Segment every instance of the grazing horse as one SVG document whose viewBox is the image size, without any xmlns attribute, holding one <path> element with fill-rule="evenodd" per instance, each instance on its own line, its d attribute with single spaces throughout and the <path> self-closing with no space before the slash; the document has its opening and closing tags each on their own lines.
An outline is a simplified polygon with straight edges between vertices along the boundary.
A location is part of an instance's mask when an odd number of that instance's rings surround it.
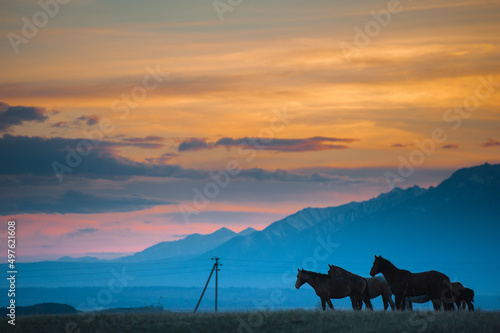
<svg viewBox="0 0 500 333">
<path fill-rule="evenodd" d="M 390 304 L 392 310 L 394 310 L 394 303 L 392 299 L 392 293 L 389 285 L 383 276 L 376 277 L 364 278 L 366 280 L 368 287 L 368 298 L 372 299 L 381 295 L 383 300 L 384 310 L 387 310 Z M 330 265 L 329 263 L 329 268 L 328 275 L 334 277 L 344 276 L 349 275 L 353 275 L 358 276 L 338 266 Z"/>
<path fill-rule="evenodd" d="M 330 299 L 338 299 L 350 296 L 353 310 L 361 310 L 358 306 L 359 302 L 364 301 L 368 309 L 373 309 L 367 294 L 367 285 L 365 280 L 359 277 L 353 276 L 331 277 L 325 274 L 318 273 L 305 270 L 298 270 L 297 278 L 295 286 L 298 290 L 304 283 L 309 283 L 321 300 L 323 310 L 325 310 L 325 303 L 327 303 L 332 310 L 333 306 Z"/>
<path fill-rule="evenodd" d="M 460 282 L 453 282 L 452 285 L 454 288 L 456 292 L 455 300 L 455 304 L 456 304 L 458 309 L 459 309 L 465 310 L 467 305 L 469 311 L 474 311 L 474 305 L 472 304 L 474 301 L 474 292 L 472 289 L 464 287 Z"/>
<path fill-rule="evenodd" d="M 443 301 L 445 310 L 452 310 L 454 298 L 453 300 L 454 291 L 449 278 L 445 274 L 435 271 L 430 271 L 418 273 L 412 273 L 406 270 L 399 269 L 389 261 L 380 256 L 376 256 L 370 272 L 372 277 L 381 272 L 389 284 L 392 292 L 395 297 L 396 309 L 405 310 L 405 297 L 428 295 L 432 301 L 435 311 L 439 310 Z"/>
</svg>

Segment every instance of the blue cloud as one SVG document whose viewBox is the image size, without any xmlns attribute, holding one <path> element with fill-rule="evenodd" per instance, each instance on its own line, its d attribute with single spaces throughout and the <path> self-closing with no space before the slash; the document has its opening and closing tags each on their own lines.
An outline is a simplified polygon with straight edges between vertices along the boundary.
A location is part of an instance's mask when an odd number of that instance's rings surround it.
<svg viewBox="0 0 500 333">
<path fill-rule="evenodd" d="M 44 108 L 35 107 L 17 106 L 11 106 L 5 103 L 0 102 L 0 131 L 5 131 L 9 130 L 12 126 L 23 124 L 21 123 L 31 121 L 42 122 L 44 121 L 49 118 L 45 115 L 46 112 Z"/>
</svg>

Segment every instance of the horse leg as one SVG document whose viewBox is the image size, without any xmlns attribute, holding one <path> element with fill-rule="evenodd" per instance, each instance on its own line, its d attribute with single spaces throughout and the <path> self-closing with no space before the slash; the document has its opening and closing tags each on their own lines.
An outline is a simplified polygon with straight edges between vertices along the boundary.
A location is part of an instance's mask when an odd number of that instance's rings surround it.
<svg viewBox="0 0 500 333">
<path fill-rule="evenodd" d="M 366 308 L 370 310 L 373 310 L 373 307 L 371 303 L 370 299 L 368 295 L 366 295 L 365 298 L 364 303 L 365 301 Z"/>
<path fill-rule="evenodd" d="M 386 311 L 388 309 L 389 305 L 389 304 L 384 295 L 382 295 L 383 303 L 384 307 L 384 311 Z"/>
<path fill-rule="evenodd" d="M 355 296 L 351 295 L 350 294 L 351 303 L 354 311 L 355 310 L 359 310 L 359 302 L 357 298 Z"/>
<path fill-rule="evenodd" d="M 440 311 L 442 302 L 440 299 L 432 299 L 433 306 L 435 311 Z"/>
<path fill-rule="evenodd" d="M 406 299 L 405 302 L 405 307 L 407 306 L 410 311 L 413 311 L 412 301 L 408 299 Z"/>
<path fill-rule="evenodd" d="M 394 295 L 395 297 L 395 304 L 397 309 L 400 310 L 404 310 L 404 306 L 403 306 L 402 302 L 404 302 L 403 298 L 402 296 L 398 294 L 399 295 Z"/>
<path fill-rule="evenodd" d="M 325 298 L 321 298 L 321 303 L 323 311 L 325 311 L 326 305 L 326 303 L 325 305 L 326 302 Z"/>
<path fill-rule="evenodd" d="M 372 310 L 373 310 L 373 305 L 372 307 L 370 295 L 366 290 L 361 296 L 362 298 L 362 302 L 364 302 L 367 309 Z M 361 310 L 361 307 L 360 308 Z"/>
<path fill-rule="evenodd" d="M 468 310 L 472 312 L 474 311 L 474 306 L 470 300 L 466 300 L 466 302 L 468 306 Z"/>
<path fill-rule="evenodd" d="M 392 311 L 396 310 L 395 309 L 395 305 L 392 299 L 392 294 L 390 291 L 389 293 L 383 294 L 383 299 L 385 296 L 386 300 L 387 301 L 388 301 L 390 306 L 391 306 Z"/>
<path fill-rule="evenodd" d="M 332 303 L 330 299 L 327 299 L 327 303 L 332 310 L 334 310 L 333 304 Z"/>
</svg>

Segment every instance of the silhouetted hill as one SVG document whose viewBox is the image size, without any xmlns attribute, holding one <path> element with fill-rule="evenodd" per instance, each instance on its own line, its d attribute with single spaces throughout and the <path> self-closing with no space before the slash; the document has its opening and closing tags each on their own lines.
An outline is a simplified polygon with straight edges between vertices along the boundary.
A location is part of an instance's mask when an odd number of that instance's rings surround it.
<svg viewBox="0 0 500 333">
<path fill-rule="evenodd" d="M 74 314 L 78 311 L 73 307 L 69 305 L 65 304 L 55 303 L 42 303 L 31 306 L 16 306 L 16 316 L 40 315 L 55 314 Z M 1 308 L 0 315 L 4 317 L 8 314 L 9 309 L 5 308 Z"/>
</svg>

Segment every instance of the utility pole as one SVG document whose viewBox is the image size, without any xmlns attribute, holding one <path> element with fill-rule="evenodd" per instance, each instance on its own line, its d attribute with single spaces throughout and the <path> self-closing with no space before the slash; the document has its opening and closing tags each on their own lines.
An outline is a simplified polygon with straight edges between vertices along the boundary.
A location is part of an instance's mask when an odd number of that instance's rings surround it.
<svg viewBox="0 0 500 333">
<path fill-rule="evenodd" d="M 217 312 L 218 290 L 218 271 L 221 270 L 217 267 L 220 265 L 222 265 L 218 263 L 219 259 L 218 257 L 213 257 L 212 260 L 215 260 L 214 268 L 215 268 L 215 306 L 215 312 Z"/>
<path fill-rule="evenodd" d="M 218 257 L 214 257 L 211 259 L 216 261 L 215 262 L 210 273 L 206 283 L 199 300 L 194 310 L 194 312 L 196 312 L 203 297 L 210 280 L 212 275 L 215 269 L 216 274 L 215 289 L 215 312 L 217 312 L 217 304 L 218 284 L 218 271 L 220 270 L 218 267 L 223 265 L 218 262 L 219 258 Z"/>
</svg>

